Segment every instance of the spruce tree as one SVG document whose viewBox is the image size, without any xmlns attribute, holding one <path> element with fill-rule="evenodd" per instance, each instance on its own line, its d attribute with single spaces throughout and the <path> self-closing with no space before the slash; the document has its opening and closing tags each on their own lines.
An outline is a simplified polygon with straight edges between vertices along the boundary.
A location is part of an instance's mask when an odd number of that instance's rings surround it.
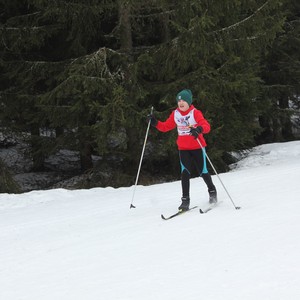
<svg viewBox="0 0 300 300">
<path fill-rule="evenodd" d="M 282 28 L 283 16 L 279 0 L 223 1 L 186 1 L 155 0 L 101 1 L 71 1 L 23 0 L 4 3 L 5 13 L 1 15 L 1 99 L 3 108 L 1 120 L 13 121 L 14 126 L 20 130 L 30 132 L 36 164 L 40 166 L 49 152 L 64 147 L 80 150 L 82 169 L 86 170 L 92 168 L 91 153 L 97 153 L 109 162 L 114 155 L 125 167 L 118 165 L 119 174 L 136 168 L 146 127 L 146 115 L 153 105 L 159 118 L 164 119 L 176 105 L 175 97 L 177 92 L 184 88 L 192 89 L 196 106 L 202 110 L 212 125 L 212 131 L 208 138 L 211 153 L 221 162 L 222 156 L 229 151 L 245 148 L 253 142 L 258 105 L 257 101 L 261 91 L 260 68 L 260 58 Z M 158 133 L 152 132 L 152 144 L 157 144 L 151 155 L 146 155 L 146 167 L 156 166 L 158 174 L 163 166 L 174 165 L 172 158 L 177 156 L 174 140 L 176 132 L 163 137 Z M 46 139 L 41 136 L 42 127 L 53 134 L 53 139 Z"/>
<path fill-rule="evenodd" d="M 114 16 L 115 5 L 113 1 L 12 1 L 5 4 L 5 13 L 1 17 L 2 46 L 1 53 L 3 71 L 2 102 L 4 106 L 2 120 L 13 121 L 20 131 L 29 131 L 35 169 L 42 169 L 43 161 L 48 152 L 63 146 L 80 150 L 82 169 L 85 170 L 91 167 L 92 138 L 96 129 L 92 127 L 97 121 L 98 109 L 106 107 L 107 102 L 118 89 L 117 82 L 122 76 L 121 66 L 116 63 L 121 59 L 115 52 L 105 47 L 106 42 L 105 33 L 110 30 L 111 24 L 105 20 L 110 15 Z M 43 127 L 49 130 L 58 129 L 63 135 L 53 135 L 59 137 L 50 142 L 54 147 L 49 147 L 49 138 L 46 143 L 40 132 Z M 115 64 L 110 62 L 114 56 L 118 57 Z"/>
<path fill-rule="evenodd" d="M 140 76 L 145 82 L 144 86 L 151 90 L 149 97 L 156 108 L 163 111 L 176 105 L 175 98 L 176 92 L 184 88 L 192 89 L 196 100 L 195 104 L 202 110 L 211 123 L 213 132 L 208 136 L 209 146 L 214 157 L 219 158 L 229 151 L 243 149 L 252 145 L 255 131 L 258 125 L 254 122 L 258 109 L 257 101 L 261 86 L 260 73 L 260 56 L 272 42 L 282 27 L 284 16 L 281 10 L 281 1 L 272 1 L 181 1 L 172 6 L 169 2 L 172 13 L 168 14 L 170 38 L 169 42 L 163 43 L 139 57 Z M 166 111 L 166 115 L 170 112 Z"/>
<path fill-rule="evenodd" d="M 284 8 L 287 16 L 284 24 L 283 31 L 279 33 L 270 47 L 268 47 L 268 52 L 262 58 L 262 78 L 265 83 L 263 87 L 263 92 L 261 98 L 261 113 L 259 118 L 262 129 L 257 136 L 257 143 L 263 143 L 270 142 L 287 141 L 295 139 L 293 128 L 299 128 L 299 110 L 300 104 L 299 100 L 300 88 L 300 73 L 299 71 L 300 57 L 299 49 L 300 45 L 300 3 L 289 0 L 285 2 Z"/>
</svg>

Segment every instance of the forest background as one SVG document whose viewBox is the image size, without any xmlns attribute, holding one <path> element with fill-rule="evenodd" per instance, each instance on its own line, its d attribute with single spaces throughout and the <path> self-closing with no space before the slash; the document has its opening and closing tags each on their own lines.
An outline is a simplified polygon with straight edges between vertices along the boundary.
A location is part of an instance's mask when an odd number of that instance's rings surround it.
<svg viewBox="0 0 300 300">
<path fill-rule="evenodd" d="M 188 88 L 193 91 L 195 107 L 201 109 L 213 129 L 207 137 L 209 155 L 219 172 L 225 172 L 234 160 L 233 152 L 243 151 L 259 144 L 299 139 L 300 69 L 300 2 L 293 0 L 207 0 L 203 1 L 139 0 L 118 1 L 106 0 L 75 0 L 71 1 L 39 0 L 0 0 L 0 110 L 1 148 L 9 148 L 21 144 L 32 172 L 53 172 L 45 162 L 65 149 L 78 155 L 79 167 L 71 172 L 54 171 L 69 178 L 76 175 L 85 175 L 73 188 L 87 188 L 97 186 L 129 186 L 134 184 L 147 126 L 146 117 L 153 105 L 155 116 L 163 121 L 176 106 L 175 96 L 181 89 Z M 140 180 L 142 184 L 176 180 L 180 176 L 175 132 L 164 134 L 152 129 L 149 135 Z M 0 160 L 0 192 L 13 192 L 22 191 L 15 180 L 13 172 L 5 162 Z"/>
</svg>

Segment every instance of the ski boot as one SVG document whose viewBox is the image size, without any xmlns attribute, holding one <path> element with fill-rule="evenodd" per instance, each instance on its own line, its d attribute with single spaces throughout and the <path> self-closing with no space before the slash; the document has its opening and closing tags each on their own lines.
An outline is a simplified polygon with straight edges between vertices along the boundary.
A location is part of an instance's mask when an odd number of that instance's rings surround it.
<svg viewBox="0 0 300 300">
<path fill-rule="evenodd" d="M 178 208 L 179 211 L 188 211 L 189 209 L 190 201 L 190 197 L 188 196 L 183 197 L 181 198 L 182 202 L 182 203 Z"/>
<path fill-rule="evenodd" d="M 208 191 L 209 195 L 209 204 L 213 204 L 217 203 L 217 191 L 215 190 L 210 190 Z"/>
</svg>

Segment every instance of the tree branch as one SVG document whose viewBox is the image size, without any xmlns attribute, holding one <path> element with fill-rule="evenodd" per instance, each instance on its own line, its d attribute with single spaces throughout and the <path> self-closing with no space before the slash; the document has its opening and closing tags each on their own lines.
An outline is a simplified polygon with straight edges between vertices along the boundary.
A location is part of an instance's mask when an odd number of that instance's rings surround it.
<svg viewBox="0 0 300 300">
<path fill-rule="evenodd" d="M 256 10 L 253 14 L 238 22 L 229 26 L 212 32 L 212 33 L 216 33 L 230 30 L 231 29 L 237 27 L 246 22 L 250 19 L 252 18 L 268 4 L 270 0 L 267 0 L 263 5 Z"/>
</svg>

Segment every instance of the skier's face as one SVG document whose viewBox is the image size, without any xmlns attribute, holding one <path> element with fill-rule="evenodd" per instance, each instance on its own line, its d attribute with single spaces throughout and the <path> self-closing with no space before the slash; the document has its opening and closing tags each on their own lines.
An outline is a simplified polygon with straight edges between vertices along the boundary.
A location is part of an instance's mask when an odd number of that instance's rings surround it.
<svg viewBox="0 0 300 300">
<path fill-rule="evenodd" d="M 189 104 L 185 101 L 183 100 L 179 100 L 178 103 L 178 107 L 182 112 L 183 110 L 183 112 L 188 110 L 189 108 Z"/>
</svg>

